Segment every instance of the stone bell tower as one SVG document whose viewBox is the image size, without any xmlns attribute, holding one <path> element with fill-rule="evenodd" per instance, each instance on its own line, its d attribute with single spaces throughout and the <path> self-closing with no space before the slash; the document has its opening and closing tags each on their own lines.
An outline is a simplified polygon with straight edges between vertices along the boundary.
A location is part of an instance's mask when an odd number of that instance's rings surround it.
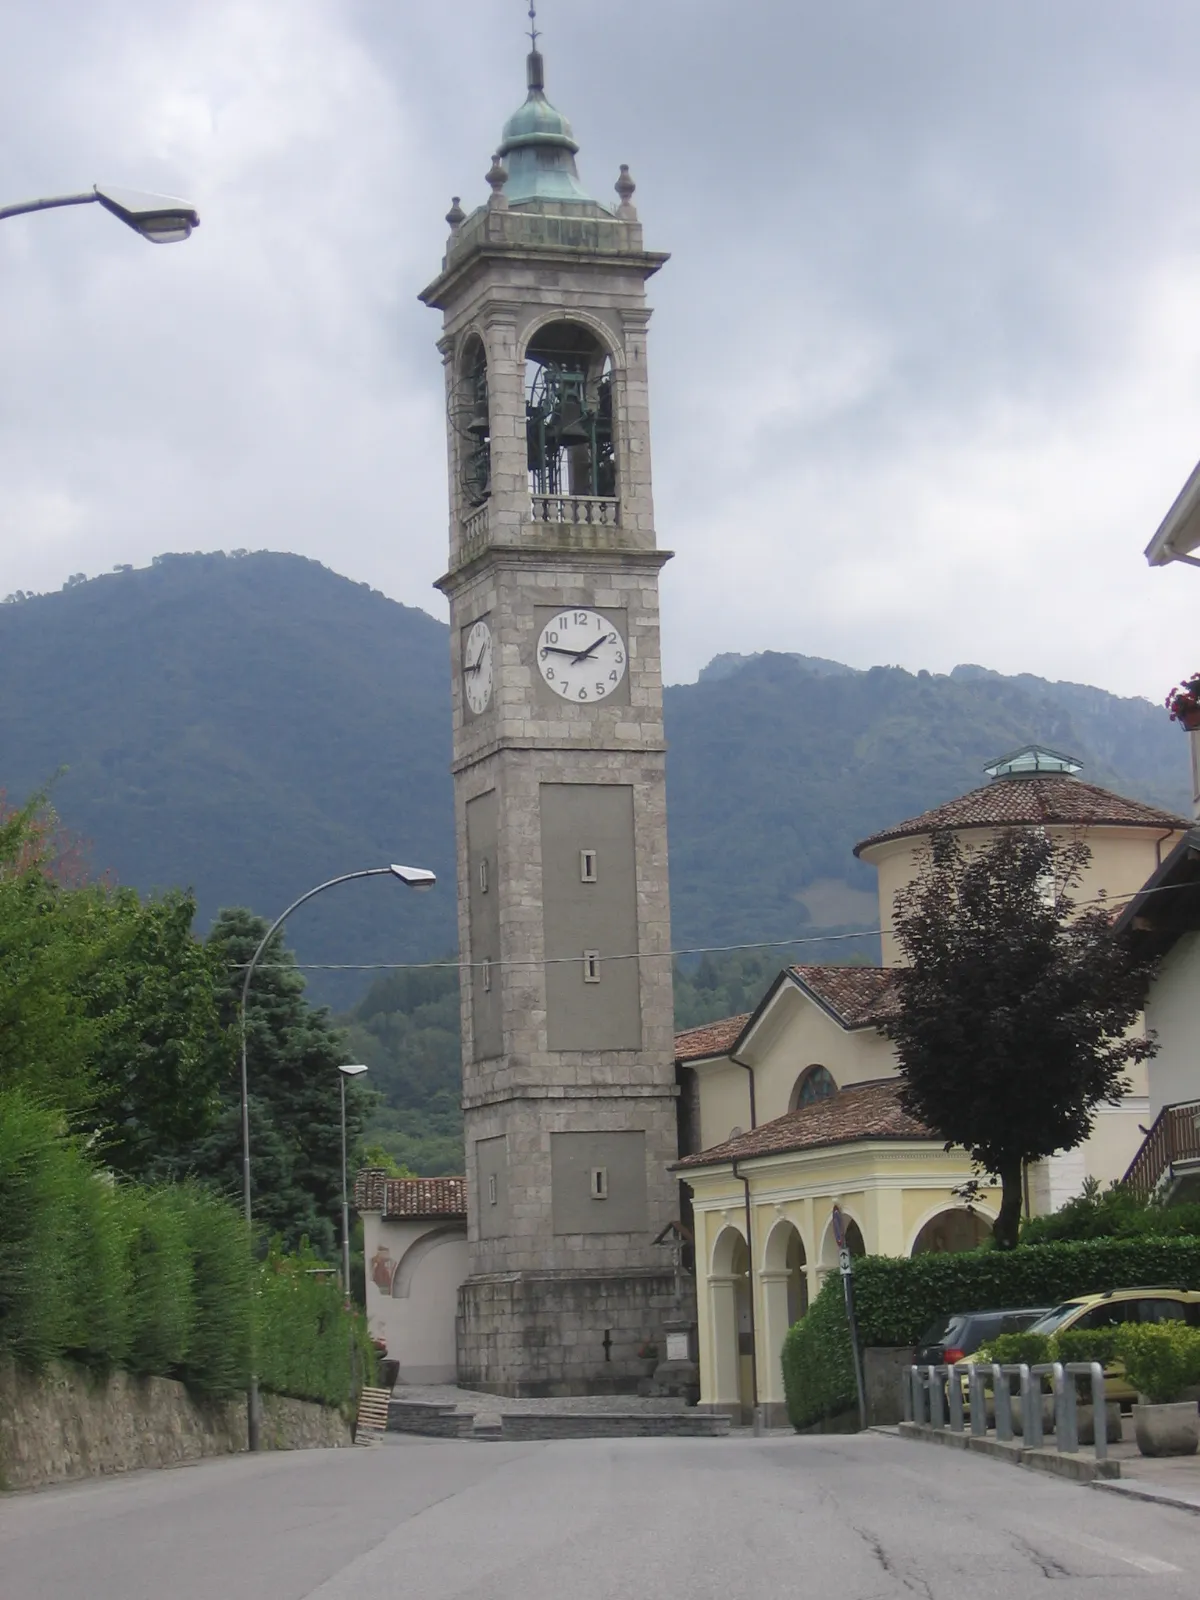
<svg viewBox="0 0 1200 1600">
<path fill-rule="evenodd" d="M 548 101 L 535 37 L 525 102 L 508 121 L 488 178 L 490 200 L 468 216 L 454 200 L 443 270 L 420 299 L 443 312 L 450 492 L 450 567 L 438 585 L 450 600 L 460 949 L 470 1276 L 459 1291 L 459 1381 L 504 1395 L 630 1392 L 663 1348 L 663 1322 L 677 1312 L 670 1251 L 656 1241 L 678 1212 L 669 1164 L 677 1155 L 658 594 L 658 573 L 670 554 L 656 548 L 651 490 L 645 282 L 668 257 L 645 250 L 627 169 L 622 167 L 613 208 L 593 201 L 579 183 L 571 125 Z"/>
</svg>

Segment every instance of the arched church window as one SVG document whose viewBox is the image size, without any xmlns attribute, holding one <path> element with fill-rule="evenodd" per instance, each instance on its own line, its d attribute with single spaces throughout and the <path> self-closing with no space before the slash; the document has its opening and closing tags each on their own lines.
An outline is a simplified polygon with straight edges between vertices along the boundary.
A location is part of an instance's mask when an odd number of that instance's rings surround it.
<svg viewBox="0 0 1200 1600">
<path fill-rule="evenodd" d="M 831 1073 L 822 1064 L 812 1064 L 803 1071 L 796 1081 L 789 1102 L 789 1110 L 795 1110 L 812 1104 L 837 1093 L 837 1085 Z"/>
<path fill-rule="evenodd" d="M 473 334 L 466 339 L 458 361 L 458 374 L 450 395 L 449 416 L 456 437 L 460 488 L 467 506 L 479 506 L 490 494 L 490 415 L 486 353 L 479 335 Z"/>
<path fill-rule="evenodd" d="M 526 350 L 526 385 L 527 456 L 531 493 L 535 496 L 569 496 L 614 498 L 616 494 L 616 463 L 613 417 L 613 376 L 611 359 L 591 331 L 569 321 L 558 321 L 539 328 Z"/>
</svg>

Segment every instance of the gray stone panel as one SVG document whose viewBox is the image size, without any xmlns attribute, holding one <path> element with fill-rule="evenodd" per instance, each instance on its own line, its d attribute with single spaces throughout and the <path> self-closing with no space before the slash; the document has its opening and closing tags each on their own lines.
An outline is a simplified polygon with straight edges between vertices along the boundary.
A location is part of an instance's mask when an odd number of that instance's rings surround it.
<svg viewBox="0 0 1200 1600">
<path fill-rule="evenodd" d="M 633 788 L 627 784 L 544 783 L 540 785 L 542 900 L 545 954 L 546 1046 L 549 1051 L 637 1050 L 641 1043 L 640 962 L 631 958 L 639 951 Z M 594 855 L 596 881 L 583 880 L 583 852 Z M 583 953 L 597 952 L 594 974 Z"/>
<path fill-rule="evenodd" d="M 507 1141 L 503 1134 L 475 1140 L 474 1145 L 478 1230 L 481 1238 L 504 1237 L 511 1227 L 511 1213 L 508 1184 Z"/>
<path fill-rule="evenodd" d="M 560 1235 L 581 1234 L 640 1233 L 647 1224 L 646 1138 L 642 1130 L 561 1132 L 550 1134 L 553 1233 Z"/>
<path fill-rule="evenodd" d="M 501 1019 L 501 988 L 500 887 L 497 851 L 498 833 L 498 796 L 494 788 L 467 803 L 466 810 L 468 900 L 469 906 L 469 970 L 465 978 L 472 1009 L 472 1032 L 477 1059 L 500 1055 L 504 1046 Z"/>
</svg>

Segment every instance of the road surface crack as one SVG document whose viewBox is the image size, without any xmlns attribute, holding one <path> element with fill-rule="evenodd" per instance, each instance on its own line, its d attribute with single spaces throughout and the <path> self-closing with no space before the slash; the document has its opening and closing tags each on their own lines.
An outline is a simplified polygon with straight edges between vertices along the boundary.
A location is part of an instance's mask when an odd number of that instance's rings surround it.
<svg viewBox="0 0 1200 1600">
<path fill-rule="evenodd" d="M 1046 1554 L 1019 1535 L 1013 1535 L 1015 1545 L 1029 1557 L 1047 1579 L 1073 1578 L 1078 1576 L 1052 1556 Z"/>
<path fill-rule="evenodd" d="M 928 1582 L 922 1574 L 906 1570 L 895 1562 L 877 1535 L 868 1530 L 856 1526 L 853 1530 L 863 1541 L 883 1571 L 896 1580 L 907 1590 L 928 1600 L 933 1600 L 932 1591 Z"/>
</svg>

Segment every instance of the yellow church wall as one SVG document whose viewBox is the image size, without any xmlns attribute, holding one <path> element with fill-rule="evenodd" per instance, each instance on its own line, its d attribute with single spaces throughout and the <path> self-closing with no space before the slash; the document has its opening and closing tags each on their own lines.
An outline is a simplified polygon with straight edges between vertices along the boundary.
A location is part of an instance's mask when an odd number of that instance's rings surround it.
<svg viewBox="0 0 1200 1600">
<path fill-rule="evenodd" d="M 693 1193 L 696 1246 L 701 1404 L 748 1417 L 751 1399 L 749 1354 L 741 1350 L 749 1324 L 746 1278 L 731 1270 L 731 1258 L 746 1234 L 744 1174 L 750 1184 L 755 1346 L 759 1400 L 772 1424 L 786 1421 L 780 1354 L 789 1323 L 786 1254 L 789 1224 L 797 1232 L 804 1252 L 805 1288 L 810 1305 L 838 1260 L 830 1226 L 834 1201 L 860 1227 L 868 1254 L 908 1255 L 919 1230 L 933 1215 L 962 1208 L 953 1192 L 972 1174 L 967 1155 L 927 1142 L 862 1142 L 827 1149 L 756 1158 L 733 1173 L 731 1166 L 686 1174 Z M 986 1190 L 976 1211 L 990 1224 L 998 1205 L 998 1193 Z"/>
<path fill-rule="evenodd" d="M 891 1044 L 873 1028 L 847 1030 L 834 1021 L 826 1012 L 799 989 L 792 987 L 781 991 L 774 1004 L 779 1014 L 760 1044 L 755 1032 L 748 1040 L 742 1057 L 754 1066 L 758 1122 L 762 1124 L 785 1114 L 798 1079 L 811 1065 L 822 1065 L 831 1073 L 838 1088 L 896 1075 L 895 1053 Z"/>
<path fill-rule="evenodd" d="M 729 1139 L 736 1128 L 744 1132 L 751 1127 L 748 1072 L 726 1060 L 694 1063 L 699 1089 L 700 1113 L 700 1149 L 710 1148 Z"/>
<path fill-rule="evenodd" d="M 1078 829 L 1051 825 L 1047 830 L 1052 838 L 1066 843 L 1081 837 L 1091 850 L 1093 855 L 1073 896 L 1080 907 L 1097 899 L 1103 890 L 1109 900 L 1132 895 L 1141 888 L 1181 837 L 1182 831 L 1165 835 L 1147 827 L 1101 827 Z M 890 930 L 895 894 L 915 878 L 928 845 L 927 835 L 875 844 L 862 852 L 862 858 L 877 868 L 883 965 L 899 965 L 903 957 Z M 984 848 L 996 840 L 998 829 L 963 829 L 958 836 L 966 848 Z"/>
</svg>

